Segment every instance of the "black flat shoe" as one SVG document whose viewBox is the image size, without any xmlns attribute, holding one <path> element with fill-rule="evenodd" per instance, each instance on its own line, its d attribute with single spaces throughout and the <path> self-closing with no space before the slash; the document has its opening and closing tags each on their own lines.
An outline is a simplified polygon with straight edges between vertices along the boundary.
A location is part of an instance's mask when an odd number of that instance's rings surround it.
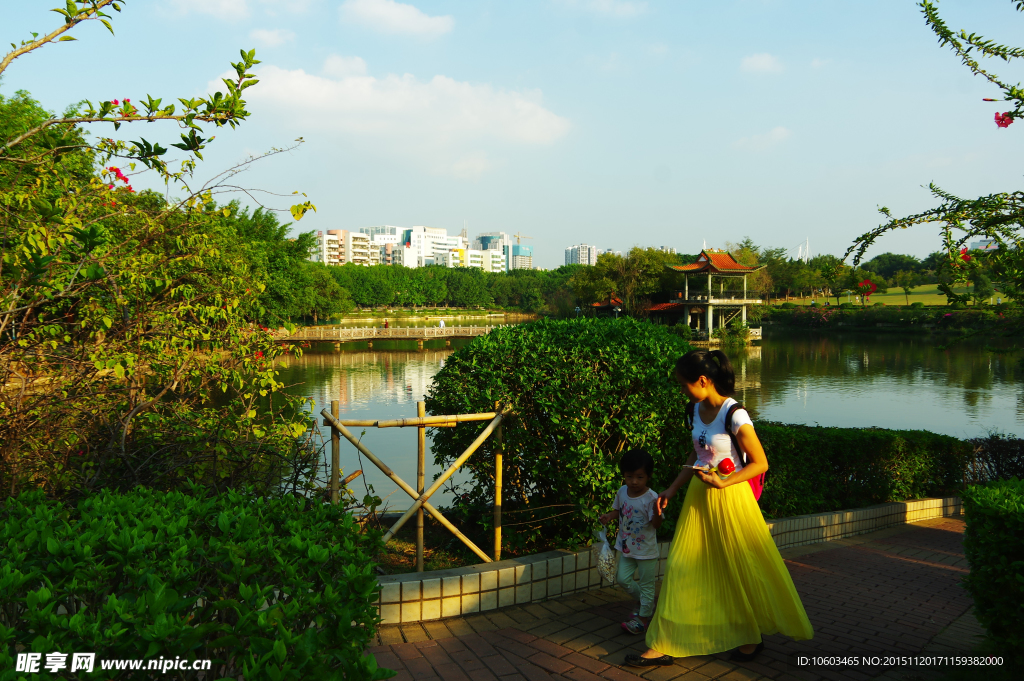
<svg viewBox="0 0 1024 681">
<path fill-rule="evenodd" d="M 730 661 L 739 662 L 749 662 L 754 661 L 757 657 L 764 649 L 764 645 L 763 641 L 758 643 L 754 651 L 750 653 L 743 653 L 738 649 L 734 650 L 731 654 L 729 658 Z"/>
<path fill-rule="evenodd" d="M 625 658 L 625 664 L 629 666 L 638 667 L 663 666 L 669 666 L 673 664 L 674 660 L 671 656 L 666 655 L 656 658 L 643 658 L 642 656 L 634 654 L 628 654 Z"/>
</svg>

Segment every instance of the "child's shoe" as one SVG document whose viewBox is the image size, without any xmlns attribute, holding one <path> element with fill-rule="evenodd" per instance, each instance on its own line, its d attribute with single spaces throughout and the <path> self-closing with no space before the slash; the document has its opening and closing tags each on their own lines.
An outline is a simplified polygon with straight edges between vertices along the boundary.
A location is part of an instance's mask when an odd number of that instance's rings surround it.
<svg viewBox="0 0 1024 681">
<path fill-rule="evenodd" d="M 646 630 L 646 627 L 638 617 L 635 617 L 627 622 L 621 623 L 621 626 L 625 632 L 635 635 L 645 634 Z"/>
</svg>

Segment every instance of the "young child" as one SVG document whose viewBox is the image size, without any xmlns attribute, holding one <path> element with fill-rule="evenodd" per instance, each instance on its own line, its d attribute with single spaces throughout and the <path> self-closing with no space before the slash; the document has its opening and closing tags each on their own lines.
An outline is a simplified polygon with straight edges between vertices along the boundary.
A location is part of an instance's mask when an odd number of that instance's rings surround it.
<svg viewBox="0 0 1024 681">
<path fill-rule="evenodd" d="M 644 634 L 654 610 L 655 582 L 659 557 L 656 530 L 661 526 L 663 518 L 657 504 L 658 494 L 649 488 L 653 472 L 653 459 L 644 449 L 632 449 L 623 454 L 619 464 L 624 484 L 617 492 L 611 512 L 603 514 L 599 519 L 605 526 L 613 519 L 619 519 L 618 533 L 614 549 L 620 551 L 616 577 L 617 581 L 628 593 L 639 601 L 639 607 L 632 618 L 620 626 L 630 634 Z M 634 573 L 639 578 L 634 582 Z"/>
</svg>

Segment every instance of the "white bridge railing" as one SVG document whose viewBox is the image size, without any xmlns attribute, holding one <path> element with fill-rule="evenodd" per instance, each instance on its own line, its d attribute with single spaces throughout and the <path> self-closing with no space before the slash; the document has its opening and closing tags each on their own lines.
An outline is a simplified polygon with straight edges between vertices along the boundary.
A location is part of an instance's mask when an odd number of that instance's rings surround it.
<svg viewBox="0 0 1024 681">
<path fill-rule="evenodd" d="M 293 334 L 282 330 L 272 334 L 276 340 L 289 341 L 320 341 L 333 342 L 378 339 L 406 339 L 421 340 L 435 338 L 472 337 L 484 335 L 501 326 L 479 326 L 467 327 L 447 326 L 445 327 L 403 327 L 391 328 L 369 327 L 300 327 Z"/>
</svg>

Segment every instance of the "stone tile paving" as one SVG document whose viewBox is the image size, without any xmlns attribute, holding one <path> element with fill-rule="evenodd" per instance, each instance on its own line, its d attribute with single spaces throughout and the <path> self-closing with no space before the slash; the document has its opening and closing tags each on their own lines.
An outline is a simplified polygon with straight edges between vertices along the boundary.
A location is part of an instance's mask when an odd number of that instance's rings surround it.
<svg viewBox="0 0 1024 681">
<path fill-rule="evenodd" d="M 954 650 L 965 654 L 982 631 L 970 611 L 971 601 L 958 582 L 968 571 L 962 548 L 963 521 L 945 518 L 884 530 L 848 539 L 782 551 L 815 630 L 815 639 L 796 643 L 780 635 L 765 637 L 765 652 L 753 663 L 731 663 L 726 653 L 677 659 L 674 665 L 646 670 L 621 666 L 626 653 L 645 651 L 643 637 L 624 634 L 620 626 L 634 604 L 617 588 L 604 588 L 542 602 L 456 618 L 382 627 L 372 652 L 380 665 L 397 671 L 396 680 L 477 681 L 628 681 L 692 681 L 821 680 L 857 681 L 879 675 L 851 669 L 796 669 L 790 665 L 791 654 L 835 655 Z M 907 676 L 890 670 L 883 678 L 894 681 Z"/>
</svg>

